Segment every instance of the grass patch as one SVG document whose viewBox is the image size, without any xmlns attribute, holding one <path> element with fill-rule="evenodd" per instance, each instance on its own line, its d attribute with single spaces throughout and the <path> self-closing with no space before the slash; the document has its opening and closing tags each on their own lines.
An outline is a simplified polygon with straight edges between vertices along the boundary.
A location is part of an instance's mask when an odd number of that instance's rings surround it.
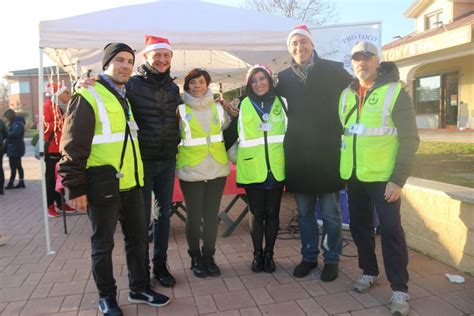
<svg viewBox="0 0 474 316">
<path fill-rule="evenodd" d="M 416 155 L 411 175 L 416 177 L 468 187 L 474 188 L 474 144 L 464 143 L 454 143 L 440 142 L 422 141 Z"/>
</svg>

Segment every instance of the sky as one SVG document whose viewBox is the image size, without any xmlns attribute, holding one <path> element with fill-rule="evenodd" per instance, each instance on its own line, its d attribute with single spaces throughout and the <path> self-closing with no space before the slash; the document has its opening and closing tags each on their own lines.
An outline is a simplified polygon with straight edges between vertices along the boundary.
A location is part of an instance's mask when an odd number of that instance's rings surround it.
<svg viewBox="0 0 474 316">
<path fill-rule="evenodd" d="M 67 0 L 43 0 L 39 1 L 23 0 L 8 0 L 2 2 L 2 16 L 0 20 L 0 29 L 2 36 L 2 49 L 0 49 L 0 81 L 7 71 L 26 69 L 38 67 L 39 62 L 38 43 L 38 21 L 58 19 L 81 14 L 117 7 L 149 2 L 153 0 L 83 0 L 71 2 Z M 333 0 L 336 4 L 339 17 L 336 24 L 341 24 L 357 22 L 365 22 L 382 21 L 382 45 L 392 41 L 395 36 L 403 36 L 414 31 L 415 25 L 414 20 L 404 18 L 404 12 L 414 0 Z M 210 2 L 239 7 L 243 6 L 245 0 L 206 0 Z M 45 58 L 45 66 L 50 65 Z"/>
</svg>

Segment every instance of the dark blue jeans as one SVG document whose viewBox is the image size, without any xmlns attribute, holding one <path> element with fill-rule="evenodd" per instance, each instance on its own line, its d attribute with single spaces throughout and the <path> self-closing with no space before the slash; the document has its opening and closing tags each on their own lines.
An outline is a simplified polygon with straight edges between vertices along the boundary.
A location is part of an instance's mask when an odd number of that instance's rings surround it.
<svg viewBox="0 0 474 316">
<path fill-rule="evenodd" d="M 151 193 L 153 192 L 155 196 L 154 207 L 159 209 L 159 214 L 158 218 L 153 225 L 153 239 L 154 243 L 153 256 L 153 262 L 164 262 L 167 258 L 168 243 L 170 230 L 170 219 L 176 164 L 176 159 L 161 161 L 153 160 L 143 160 L 144 170 L 144 185 L 143 190 L 145 217 L 148 228 L 150 222 L 150 218 L 152 203 Z M 147 245 L 147 251 L 146 264 L 149 271 L 149 248 Z"/>
<path fill-rule="evenodd" d="M 322 215 L 323 227 L 321 247 L 323 254 L 325 263 L 337 263 L 342 250 L 342 228 L 339 201 L 339 191 L 334 193 L 314 194 L 306 194 L 296 193 L 295 198 L 298 209 L 298 220 L 302 245 L 301 252 L 304 261 L 309 262 L 316 262 L 319 251 L 319 229 L 316 217 L 316 202 L 319 200 Z"/>
</svg>

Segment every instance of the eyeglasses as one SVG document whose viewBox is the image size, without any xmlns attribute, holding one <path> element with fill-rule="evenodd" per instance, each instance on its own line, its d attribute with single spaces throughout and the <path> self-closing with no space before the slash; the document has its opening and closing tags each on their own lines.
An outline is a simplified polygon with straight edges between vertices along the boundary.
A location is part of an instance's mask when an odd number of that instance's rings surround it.
<svg viewBox="0 0 474 316">
<path fill-rule="evenodd" d="M 258 78 L 254 78 L 250 79 L 250 83 L 252 84 L 256 84 L 260 82 L 262 82 L 268 79 L 265 77 L 260 77 Z"/>
</svg>

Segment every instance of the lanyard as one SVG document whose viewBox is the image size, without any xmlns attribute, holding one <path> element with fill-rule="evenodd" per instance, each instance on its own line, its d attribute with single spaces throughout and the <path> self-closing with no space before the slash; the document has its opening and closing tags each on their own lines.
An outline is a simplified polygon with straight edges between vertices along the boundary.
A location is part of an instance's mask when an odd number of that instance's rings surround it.
<svg viewBox="0 0 474 316">
<path fill-rule="evenodd" d="M 273 105 L 274 102 L 272 102 L 272 103 L 268 111 L 269 112 L 266 112 L 256 103 L 250 98 L 249 99 L 250 101 L 253 105 L 256 110 L 261 114 L 260 116 L 262 117 L 263 121 L 268 121 L 269 117 L 269 113 L 271 112 Z"/>
<path fill-rule="evenodd" d="M 106 75 L 100 74 L 100 77 L 105 81 L 113 88 L 115 92 L 117 92 L 120 97 L 125 101 L 124 103 L 120 102 L 124 105 L 125 109 L 126 119 L 128 122 L 130 119 L 130 110 L 125 95 L 125 88 L 121 89 L 118 88 Z"/>
</svg>

